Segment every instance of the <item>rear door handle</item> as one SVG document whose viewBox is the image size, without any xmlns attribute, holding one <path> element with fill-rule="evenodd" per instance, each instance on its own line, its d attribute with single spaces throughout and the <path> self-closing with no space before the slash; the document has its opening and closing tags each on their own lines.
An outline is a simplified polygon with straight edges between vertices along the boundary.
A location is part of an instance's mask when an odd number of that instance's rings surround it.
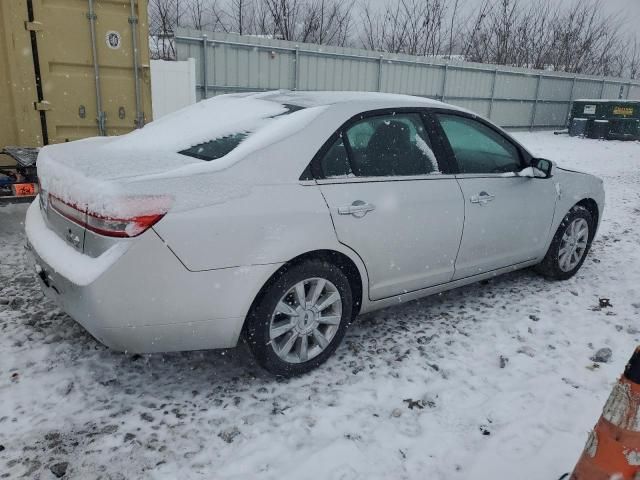
<svg viewBox="0 0 640 480">
<path fill-rule="evenodd" d="M 482 205 L 486 205 L 489 202 L 494 200 L 495 199 L 495 195 L 490 194 L 484 191 L 483 191 L 476 195 L 472 195 L 470 198 L 470 202 Z"/>
<path fill-rule="evenodd" d="M 350 205 L 346 206 L 338 207 L 338 213 L 341 215 L 352 215 L 357 218 L 361 218 L 365 216 L 368 212 L 375 210 L 375 206 L 366 202 L 360 200 L 356 200 Z"/>
</svg>

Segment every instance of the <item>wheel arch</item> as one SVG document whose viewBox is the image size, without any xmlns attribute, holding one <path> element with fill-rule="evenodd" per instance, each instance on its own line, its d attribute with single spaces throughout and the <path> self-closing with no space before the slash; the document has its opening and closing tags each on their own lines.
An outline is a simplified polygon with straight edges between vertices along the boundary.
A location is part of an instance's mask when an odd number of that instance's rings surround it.
<svg viewBox="0 0 640 480">
<path fill-rule="evenodd" d="M 326 249 L 320 249 L 307 252 L 299 255 L 291 259 L 285 263 L 273 273 L 260 289 L 253 300 L 246 317 L 253 311 L 255 305 L 270 285 L 286 271 L 293 266 L 309 260 L 324 260 L 336 266 L 344 273 L 348 280 L 352 291 L 353 300 L 352 315 L 352 320 L 359 313 L 363 302 L 364 291 L 366 278 L 354 260 L 344 253 L 336 250 Z M 247 323 L 245 318 L 243 329 L 244 332 Z"/>
<path fill-rule="evenodd" d="M 587 209 L 592 216 L 594 221 L 592 237 L 595 236 L 595 231 L 599 225 L 600 215 L 599 208 L 597 203 L 594 199 L 590 198 L 584 198 L 575 204 L 574 206 L 581 206 Z"/>
</svg>

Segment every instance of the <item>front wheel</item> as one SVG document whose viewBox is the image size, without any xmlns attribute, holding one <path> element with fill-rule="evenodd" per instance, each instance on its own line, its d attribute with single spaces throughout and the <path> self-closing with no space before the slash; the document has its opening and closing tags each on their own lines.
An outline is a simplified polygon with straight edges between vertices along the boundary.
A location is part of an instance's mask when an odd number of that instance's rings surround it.
<svg viewBox="0 0 640 480">
<path fill-rule="evenodd" d="M 593 217 L 587 209 L 579 205 L 573 207 L 566 215 L 558 228 L 544 259 L 536 268 L 539 273 L 552 279 L 565 280 L 575 275 L 582 265 L 590 248 L 594 233 Z"/>
<path fill-rule="evenodd" d="M 265 288 L 255 303 L 247 319 L 246 337 L 249 347 L 261 366 L 275 375 L 292 376 L 308 372 L 326 361 L 339 345 L 351 320 L 352 310 L 352 294 L 348 279 L 339 268 L 327 262 L 319 260 L 311 260 L 287 268 L 278 274 Z"/>
</svg>

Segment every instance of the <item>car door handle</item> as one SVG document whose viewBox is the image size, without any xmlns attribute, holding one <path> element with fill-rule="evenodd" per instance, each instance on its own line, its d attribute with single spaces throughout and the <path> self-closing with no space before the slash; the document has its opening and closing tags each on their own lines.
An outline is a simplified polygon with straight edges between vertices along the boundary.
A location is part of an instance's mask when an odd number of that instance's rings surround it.
<svg viewBox="0 0 640 480">
<path fill-rule="evenodd" d="M 346 206 L 338 207 L 338 213 L 341 215 L 352 215 L 355 217 L 360 218 L 364 216 L 369 212 L 375 210 L 375 206 L 360 200 L 356 200 L 350 205 Z"/>
<path fill-rule="evenodd" d="M 472 195 L 470 198 L 470 202 L 482 205 L 486 205 L 489 202 L 494 200 L 495 199 L 495 195 L 490 194 L 484 191 L 483 191 L 476 195 Z"/>
</svg>

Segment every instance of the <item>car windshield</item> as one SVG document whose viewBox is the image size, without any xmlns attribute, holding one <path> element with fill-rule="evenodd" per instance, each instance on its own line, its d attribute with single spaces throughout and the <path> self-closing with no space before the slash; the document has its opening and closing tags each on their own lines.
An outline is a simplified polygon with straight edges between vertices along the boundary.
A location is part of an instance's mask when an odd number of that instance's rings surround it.
<svg viewBox="0 0 640 480">
<path fill-rule="evenodd" d="M 195 145 L 180 151 L 178 153 L 205 161 L 212 161 L 223 157 L 232 151 L 253 132 L 250 131 L 244 131 L 227 135 L 205 142 Z M 281 105 L 286 109 L 284 112 L 268 117 L 271 119 L 286 115 L 305 108 L 297 105 L 287 104 Z"/>
</svg>

